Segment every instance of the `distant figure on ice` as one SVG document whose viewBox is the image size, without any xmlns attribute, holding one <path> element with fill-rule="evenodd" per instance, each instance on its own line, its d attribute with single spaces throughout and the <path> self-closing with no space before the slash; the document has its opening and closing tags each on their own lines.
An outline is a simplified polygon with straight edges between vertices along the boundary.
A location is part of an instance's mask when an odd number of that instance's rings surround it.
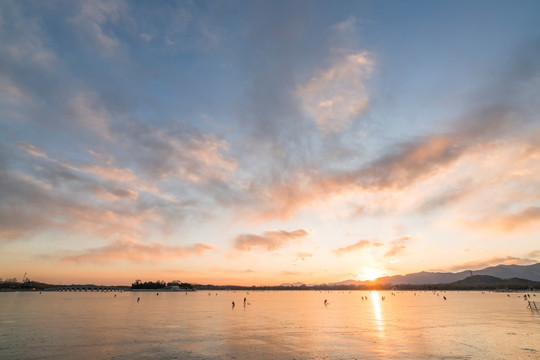
<svg viewBox="0 0 540 360">
<path fill-rule="evenodd" d="M 244 307 L 246 307 L 246 301 L 247 301 L 245 297 L 244 298 L 244 302 L 243 300 Z"/>
<path fill-rule="evenodd" d="M 137 300 L 137 302 L 140 302 L 140 297 L 138 297 Z"/>
<path fill-rule="evenodd" d="M 232 302 L 232 308 L 236 307 L 235 306 L 235 302 L 233 300 Z"/>
<path fill-rule="evenodd" d="M 328 302 L 326 298 L 324 301 L 324 305 L 327 306 L 328 304 Z"/>
</svg>

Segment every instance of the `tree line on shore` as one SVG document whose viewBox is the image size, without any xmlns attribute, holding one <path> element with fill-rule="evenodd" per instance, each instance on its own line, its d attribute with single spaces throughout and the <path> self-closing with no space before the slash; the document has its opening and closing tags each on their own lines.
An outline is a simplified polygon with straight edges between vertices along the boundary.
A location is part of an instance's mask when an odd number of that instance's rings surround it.
<svg viewBox="0 0 540 360">
<path fill-rule="evenodd" d="M 144 282 L 138 278 L 131 286 L 131 289 L 135 290 L 142 289 L 153 289 L 153 290 L 177 288 L 183 290 L 267 290 L 308 290 L 323 291 L 336 290 L 340 291 L 365 290 L 476 290 L 533 290 L 540 289 L 540 282 L 517 278 L 507 279 L 501 279 L 496 277 L 484 275 L 475 275 L 453 283 L 439 284 L 397 284 L 399 285 L 373 283 L 362 285 L 355 284 L 351 285 L 313 285 L 287 286 L 283 285 L 275 286 L 249 286 L 227 285 L 206 285 L 185 283 L 178 280 L 174 280 L 167 283 L 162 280 Z M 24 282 L 18 282 L 16 278 L 11 278 L 4 280 L 0 279 L 0 291 L 27 290 L 44 290 L 48 288 L 62 287 L 62 285 L 54 285 L 32 281 L 26 278 Z"/>
<path fill-rule="evenodd" d="M 184 283 L 178 280 L 174 280 L 171 282 L 166 283 L 166 282 L 162 280 L 158 280 L 154 282 L 150 281 L 146 282 L 142 282 L 142 280 L 138 279 L 131 285 L 131 289 L 164 289 L 168 288 L 177 287 L 180 289 L 187 289 L 192 290 L 194 289 L 192 285 L 188 283 Z"/>
</svg>

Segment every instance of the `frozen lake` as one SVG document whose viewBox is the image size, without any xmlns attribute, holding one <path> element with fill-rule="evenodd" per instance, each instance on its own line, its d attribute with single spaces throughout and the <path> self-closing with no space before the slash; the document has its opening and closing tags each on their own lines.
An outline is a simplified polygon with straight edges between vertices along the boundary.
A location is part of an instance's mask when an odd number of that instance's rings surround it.
<svg viewBox="0 0 540 360">
<path fill-rule="evenodd" d="M 42 292 L 0 293 L 0 359 L 287 359 L 540 359 L 540 315 L 526 309 L 523 293 L 355 291 L 255 291 L 217 292 L 199 291 L 194 293 L 152 292 Z M 540 305 L 540 294 L 529 296 Z M 244 308 L 244 296 L 248 302 Z"/>
</svg>

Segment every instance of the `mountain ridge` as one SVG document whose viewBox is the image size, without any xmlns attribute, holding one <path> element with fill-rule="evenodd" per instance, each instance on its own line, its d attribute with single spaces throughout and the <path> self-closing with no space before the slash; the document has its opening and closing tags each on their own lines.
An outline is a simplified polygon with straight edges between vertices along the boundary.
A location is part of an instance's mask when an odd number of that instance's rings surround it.
<svg viewBox="0 0 540 360">
<path fill-rule="evenodd" d="M 403 275 L 398 275 L 381 277 L 374 280 L 347 280 L 325 285 L 332 285 L 336 286 L 345 285 L 367 285 L 371 284 L 400 285 L 405 285 L 448 284 L 463 280 L 471 276 L 471 271 L 473 275 L 485 275 L 503 279 L 509 279 L 516 278 L 534 281 L 540 281 L 540 262 L 532 265 L 506 265 L 502 264 L 488 267 L 478 270 L 466 270 L 454 273 L 450 272 L 432 272 L 424 271 Z"/>
</svg>

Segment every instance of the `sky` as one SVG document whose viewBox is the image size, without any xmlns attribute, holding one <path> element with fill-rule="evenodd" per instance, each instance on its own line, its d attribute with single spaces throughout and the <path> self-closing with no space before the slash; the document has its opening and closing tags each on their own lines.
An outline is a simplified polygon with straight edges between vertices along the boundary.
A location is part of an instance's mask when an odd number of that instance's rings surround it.
<svg viewBox="0 0 540 360">
<path fill-rule="evenodd" d="M 130 284 L 135 281 L 175 280 L 203 284 L 274 285 L 293 283 L 319 284 L 423 271 L 459 271 L 501 264 L 533 264 L 540 260 L 540 1 L 128 1 L 4 1 L 0 2 L 0 277 L 56 283 Z"/>
</svg>

